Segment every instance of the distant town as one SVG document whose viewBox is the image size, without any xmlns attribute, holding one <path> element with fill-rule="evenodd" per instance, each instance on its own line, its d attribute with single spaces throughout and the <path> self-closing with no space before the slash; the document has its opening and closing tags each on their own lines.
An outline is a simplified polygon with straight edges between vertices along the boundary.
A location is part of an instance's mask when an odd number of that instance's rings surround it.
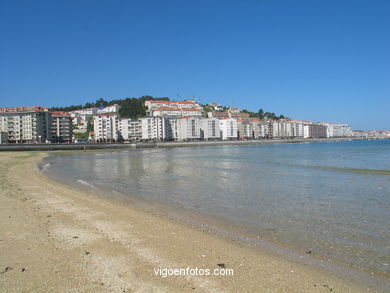
<svg viewBox="0 0 390 293">
<path fill-rule="evenodd" d="M 192 99 L 187 99 L 180 101 L 171 101 L 167 99 L 146 99 L 142 104 L 140 113 L 144 113 L 143 117 L 127 117 L 121 109 L 122 105 L 114 104 L 97 107 L 93 103 L 89 108 L 73 106 L 74 110 L 66 111 L 59 111 L 40 106 L 22 107 L 0 107 L 0 143 L 85 143 L 89 142 L 100 143 L 109 143 L 147 141 L 202 141 L 227 140 L 291 139 L 296 138 L 305 139 L 356 137 L 390 137 L 390 131 L 353 131 L 349 125 L 340 123 L 314 122 L 303 120 L 295 120 L 259 110 L 257 114 L 234 107 L 226 107 L 213 102 L 203 105 Z M 133 110 L 130 105 L 129 112 Z"/>
</svg>

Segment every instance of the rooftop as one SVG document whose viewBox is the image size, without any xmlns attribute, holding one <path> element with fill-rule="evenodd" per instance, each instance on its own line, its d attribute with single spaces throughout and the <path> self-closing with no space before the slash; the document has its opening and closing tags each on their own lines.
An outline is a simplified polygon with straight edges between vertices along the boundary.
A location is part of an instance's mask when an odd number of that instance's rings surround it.
<svg viewBox="0 0 390 293">
<path fill-rule="evenodd" d="M 187 104 L 197 104 L 193 101 L 158 101 L 152 100 L 148 100 L 146 101 L 145 100 L 145 104 L 147 102 L 154 103 L 161 103 L 170 104 L 174 103 Z"/>
<path fill-rule="evenodd" d="M 35 106 L 31 106 L 29 107 L 0 107 L 0 113 L 20 113 L 37 112 L 46 112 L 48 111 L 47 107 Z"/>
<path fill-rule="evenodd" d="M 61 111 L 55 111 L 51 112 L 52 114 L 52 116 L 61 117 L 69 117 L 71 116 L 70 113 Z"/>
<path fill-rule="evenodd" d="M 181 111 L 179 112 L 188 111 L 194 111 L 201 112 L 201 110 L 194 108 L 185 108 L 181 109 L 173 108 L 156 108 L 158 109 L 153 109 L 153 111 Z"/>
</svg>

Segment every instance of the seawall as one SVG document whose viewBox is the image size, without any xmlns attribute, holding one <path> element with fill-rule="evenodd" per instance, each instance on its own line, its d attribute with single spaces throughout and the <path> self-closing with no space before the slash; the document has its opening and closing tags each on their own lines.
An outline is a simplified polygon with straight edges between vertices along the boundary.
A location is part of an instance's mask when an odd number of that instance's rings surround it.
<svg viewBox="0 0 390 293">
<path fill-rule="evenodd" d="M 122 143 L 103 143 L 99 144 L 95 143 L 79 144 L 0 144 L 0 151 L 46 151 L 69 150 L 92 150 L 115 149 L 124 149 L 147 148 L 188 147 L 214 146 L 225 145 L 248 145 L 271 144 L 298 143 L 325 142 L 350 141 L 351 140 L 367 140 L 367 138 L 325 138 L 321 139 L 275 139 L 253 140 L 214 141 L 203 141 L 181 142 L 156 142 Z M 375 138 L 378 139 L 390 139 L 388 138 Z"/>
</svg>

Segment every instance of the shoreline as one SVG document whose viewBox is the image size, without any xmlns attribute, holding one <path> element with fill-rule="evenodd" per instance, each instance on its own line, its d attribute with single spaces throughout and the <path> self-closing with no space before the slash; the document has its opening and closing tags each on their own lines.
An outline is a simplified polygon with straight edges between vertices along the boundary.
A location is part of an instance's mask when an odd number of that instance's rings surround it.
<svg viewBox="0 0 390 293">
<path fill-rule="evenodd" d="M 374 138 L 358 137 L 349 137 L 345 138 L 332 138 L 310 139 L 275 139 L 253 140 L 234 140 L 224 141 L 220 140 L 216 141 L 203 141 L 181 142 L 168 141 L 164 142 L 120 143 L 105 143 L 99 144 L 95 143 L 81 144 L 3 144 L 5 145 L 0 144 L 0 152 L 17 151 L 56 151 L 77 150 L 81 151 L 96 150 L 125 149 L 154 148 L 164 148 L 187 147 L 200 147 L 226 145 L 252 145 L 275 144 L 307 143 L 326 142 L 335 142 L 357 140 L 381 140 L 390 139 L 389 137 Z"/>
<path fill-rule="evenodd" d="M 243 226 L 230 220 L 213 215 L 207 214 L 191 208 L 166 203 L 134 194 L 122 193 L 122 191 L 116 190 L 114 186 L 109 187 L 102 185 L 95 185 L 87 181 L 80 182 L 80 180 L 70 179 L 67 174 L 58 173 L 54 175 L 48 170 L 41 170 L 51 161 L 46 159 L 56 154 L 50 153 L 47 157 L 40 161 L 39 167 L 44 175 L 61 184 L 69 185 L 75 188 L 94 193 L 105 199 L 111 200 L 125 204 L 130 204 L 159 216 L 167 217 L 180 223 L 184 223 L 208 233 L 214 234 L 230 241 L 236 242 L 254 249 L 262 249 L 269 253 L 297 262 L 314 267 L 321 268 L 332 273 L 336 272 L 341 275 L 356 281 L 363 280 L 368 284 L 374 284 L 388 278 L 388 276 L 380 271 L 372 270 L 362 267 L 355 266 L 349 263 L 330 257 L 323 253 L 316 251 L 315 247 L 309 246 L 304 247 L 293 245 L 271 237 L 265 231 L 253 226 Z M 119 150 L 112 153 L 129 152 L 125 150 Z M 66 153 L 61 153 L 60 156 L 68 154 L 71 155 L 71 151 Z M 89 152 L 89 154 L 98 154 L 103 152 Z"/>
<path fill-rule="evenodd" d="M 152 199 L 133 194 L 123 193 L 103 185 L 97 186 L 85 181 L 75 181 L 68 178 L 66 174 L 51 174 L 49 170 L 45 170 L 45 165 L 49 163 L 46 159 L 56 154 L 50 153 L 38 163 L 39 170 L 45 176 L 54 181 L 74 188 L 80 190 L 93 193 L 103 199 L 106 199 L 126 205 L 130 205 L 160 217 L 168 218 L 180 224 L 188 225 L 192 228 L 199 229 L 205 232 L 252 248 L 256 250 L 261 249 L 271 254 L 310 266 L 323 269 L 331 273 L 337 272 L 339 274 L 354 280 L 365 280 L 371 284 L 375 284 L 375 280 L 370 280 L 370 274 L 374 275 L 378 278 L 379 282 L 388 277 L 379 272 L 353 266 L 347 263 L 334 259 L 329 259 L 323 254 L 314 253 L 310 248 L 310 253 L 303 247 L 297 247 L 287 243 L 273 239 L 263 231 L 255 227 L 246 227 L 225 218 L 221 218 L 217 216 L 203 213 L 194 209 L 162 202 Z M 89 152 L 89 154 L 97 154 L 101 152 Z M 59 155 L 66 155 L 64 152 Z M 73 154 L 69 151 L 68 155 Z M 121 152 L 127 152 L 125 149 Z"/>
<path fill-rule="evenodd" d="M 26 153 L 0 153 L 0 159 L 7 174 L 2 174 L 0 199 L 4 210 L 1 222 L 1 232 L 6 231 L 10 236 L 0 243 L 1 249 L 13 249 L 11 244 L 19 241 L 18 235 L 19 225 L 15 225 L 16 231 L 7 231 L 7 225 L 13 225 L 9 219 L 32 212 L 32 219 L 39 224 L 29 228 L 45 230 L 45 236 L 51 238 L 46 245 L 53 245 L 57 255 L 61 256 L 59 265 L 67 267 L 70 262 L 83 277 L 70 280 L 70 284 L 65 284 L 73 273 L 65 269 L 60 274 L 52 272 L 58 280 L 55 285 L 57 290 L 63 290 L 67 286 L 80 289 L 79 291 L 116 292 L 123 288 L 139 292 L 180 292 L 354 292 L 366 292 L 367 286 L 352 281 L 320 268 L 316 268 L 257 249 L 256 250 L 168 218 L 144 210 L 129 204 L 124 204 L 56 182 L 39 172 L 37 164 L 46 154 Z M 217 267 L 217 263 L 223 263 L 226 267 L 234 269 L 234 277 L 172 277 L 162 278 L 153 274 L 153 268 L 164 267 Z M 0 275 L 0 284 L 5 281 L 6 288 L 12 289 L 13 276 L 22 282 L 19 286 L 25 286 L 26 279 L 20 280 L 19 272 L 13 270 Z M 49 284 L 43 283 L 30 287 L 33 292 L 44 290 Z M 26 255 L 13 252 L 20 263 L 24 263 Z M 35 238 L 39 231 L 26 238 L 34 243 L 40 241 L 39 237 Z M 5 266 L 4 262 L 9 256 L 0 256 L 1 265 Z M 35 280 L 40 271 L 30 270 Z M 57 265 L 47 260 L 45 267 Z M 370 288 L 375 292 L 381 292 L 379 288 Z M 54 255 L 50 253 L 43 258 L 50 258 Z M 7 267 L 15 267 L 14 263 Z M 15 262 L 9 258 L 8 262 Z M 70 253 L 70 258 L 65 257 Z"/>
</svg>

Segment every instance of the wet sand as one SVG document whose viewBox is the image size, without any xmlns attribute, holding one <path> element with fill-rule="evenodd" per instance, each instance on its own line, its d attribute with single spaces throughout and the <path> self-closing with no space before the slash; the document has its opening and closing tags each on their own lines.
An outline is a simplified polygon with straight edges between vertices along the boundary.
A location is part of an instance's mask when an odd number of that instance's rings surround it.
<svg viewBox="0 0 390 293">
<path fill-rule="evenodd" d="M 124 204 L 53 181 L 39 172 L 36 164 L 47 154 L 31 152 L 0 153 L 0 289 L 4 292 L 368 292 L 381 292 L 319 268 L 314 268 L 258 249 L 254 249 L 221 237 L 129 204 Z M 200 268 L 213 270 L 222 268 L 233 269 L 234 276 L 169 276 L 164 278 L 154 273 L 158 268 Z"/>
</svg>

